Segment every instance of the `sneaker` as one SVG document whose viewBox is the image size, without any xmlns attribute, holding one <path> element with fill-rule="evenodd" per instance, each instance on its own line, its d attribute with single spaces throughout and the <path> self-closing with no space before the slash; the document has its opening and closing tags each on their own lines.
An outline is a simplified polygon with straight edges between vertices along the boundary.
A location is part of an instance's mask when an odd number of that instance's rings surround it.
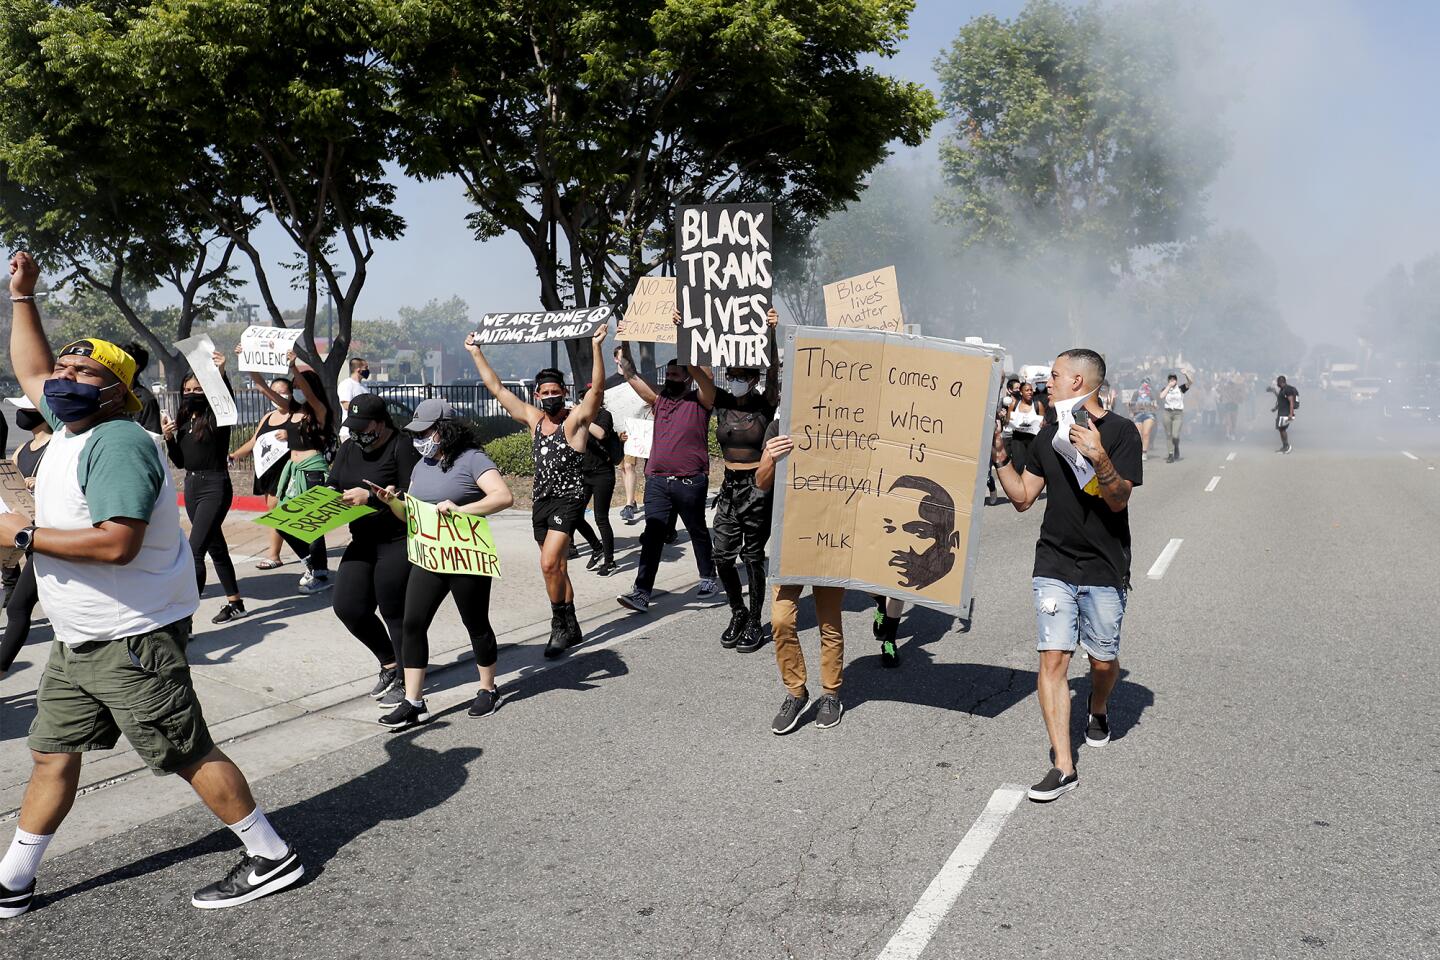
<svg viewBox="0 0 1440 960">
<path fill-rule="evenodd" d="M 1086 732 L 1086 745 L 1093 747 L 1102 747 L 1110 741 L 1110 731 L 1106 715 L 1090 714 Z"/>
<path fill-rule="evenodd" d="M 580 552 L 577 546 L 572 543 L 567 554 L 567 559 L 575 559 L 580 556 Z"/>
<path fill-rule="evenodd" d="M 1148 461 L 1148 451 L 1146 452 L 1142 452 L 1142 461 Z"/>
<path fill-rule="evenodd" d="M 626 504 L 620 511 L 621 519 L 627 524 L 635 523 L 636 512 L 636 508 L 634 504 Z"/>
<path fill-rule="evenodd" d="M 372 699 L 379 699 L 396 686 L 399 679 L 399 671 L 398 667 L 387 668 L 383 667 L 378 672 L 377 680 L 369 694 Z"/>
<path fill-rule="evenodd" d="M 226 603 L 216 615 L 211 620 L 212 624 L 223 624 L 244 617 L 246 612 L 243 601 L 232 601 Z"/>
<path fill-rule="evenodd" d="M 1029 789 L 1028 796 L 1031 801 L 1038 802 L 1049 802 L 1074 789 L 1078 784 L 1078 773 L 1073 772 L 1067 776 L 1061 773 L 1058 768 L 1052 768 L 1042 780 Z"/>
<path fill-rule="evenodd" d="M 670 530 L 667 535 L 665 541 L 665 545 L 673 545 L 676 541 L 678 537 L 678 529 L 676 530 Z"/>
<path fill-rule="evenodd" d="M 1290 454 L 1294 448 L 1290 445 L 1286 445 L 1281 451 L 1281 453 L 1286 454 Z"/>
<path fill-rule="evenodd" d="M 392 710 L 405 701 L 404 685 L 398 682 L 378 698 L 377 706 L 383 710 Z"/>
<path fill-rule="evenodd" d="M 26 888 L 18 890 L 11 890 L 0 883 L 0 919 L 7 919 L 17 917 L 27 912 L 33 902 L 36 881 L 32 880 Z"/>
<path fill-rule="evenodd" d="M 596 570 L 597 576 L 605 577 L 610 575 L 617 569 L 617 565 L 613 558 L 606 557 Z"/>
<path fill-rule="evenodd" d="M 730 649 L 735 647 L 748 625 L 750 620 L 748 610 L 742 607 L 732 609 L 732 615 L 729 623 L 721 635 L 720 640 L 722 648 Z"/>
<path fill-rule="evenodd" d="M 714 578 L 702 578 L 699 582 L 697 595 L 701 597 L 706 597 L 711 596 L 718 592 L 719 588 L 718 581 Z"/>
<path fill-rule="evenodd" d="M 819 699 L 815 719 L 815 726 L 820 729 L 832 728 L 840 723 L 843 712 L 843 705 L 837 696 L 833 694 L 826 694 Z"/>
<path fill-rule="evenodd" d="M 307 565 L 304 572 L 299 579 L 298 586 L 303 589 L 308 586 L 314 581 L 315 573 Z"/>
<path fill-rule="evenodd" d="M 881 643 L 881 665 L 885 668 L 895 668 L 899 666 L 900 660 L 896 643 L 892 638 L 885 638 Z"/>
<path fill-rule="evenodd" d="M 192 897 L 192 906 L 203 909 L 216 909 L 241 905 L 291 886 L 304 875 L 304 868 L 292 846 L 281 858 L 272 860 L 257 856 L 243 856 L 237 865 L 220 881 L 198 890 Z"/>
<path fill-rule="evenodd" d="M 604 561 L 604 557 L 599 551 L 592 548 L 592 552 L 585 565 L 586 570 L 593 570 L 597 567 Z"/>
<path fill-rule="evenodd" d="M 790 733 L 799 725 L 809 703 L 808 696 L 798 697 L 787 694 L 786 698 L 772 723 L 772 732 L 776 735 L 784 735 Z"/>
<path fill-rule="evenodd" d="M 427 723 L 431 717 L 423 701 L 421 706 L 416 706 L 407 700 L 403 700 L 392 712 L 380 718 L 379 723 L 386 728 L 393 730 L 401 730 Z"/>
<path fill-rule="evenodd" d="M 1169 464 L 1173 464 L 1176 459 L 1173 454 L 1171 455 L 1167 455 L 1166 460 L 1165 458 L 1165 463 Z"/>
<path fill-rule="evenodd" d="M 649 593 L 637 587 L 629 593 L 618 596 L 617 601 L 623 606 L 635 612 L 646 612 L 650 603 Z"/>
<path fill-rule="evenodd" d="M 759 620 L 752 617 L 736 643 L 735 650 L 742 653 L 753 653 L 765 645 L 766 639 L 765 632 Z"/>
<path fill-rule="evenodd" d="M 482 717 L 490 715 L 498 708 L 500 697 L 497 690 L 487 690 L 481 687 L 468 711 L 470 717 Z"/>
<path fill-rule="evenodd" d="M 310 575 L 309 582 L 304 582 L 304 577 L 299 588 L 300 592 L 308 595 L 322 592 L 331 588 L 332 584 L 328 571 L 317 571 Z"/>
</svg>

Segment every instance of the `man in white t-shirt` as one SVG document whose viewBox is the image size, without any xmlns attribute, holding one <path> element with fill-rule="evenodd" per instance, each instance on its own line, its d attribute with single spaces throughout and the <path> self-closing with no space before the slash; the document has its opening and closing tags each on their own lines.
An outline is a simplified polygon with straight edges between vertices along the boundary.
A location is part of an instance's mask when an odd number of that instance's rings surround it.
<svg viewBox="0 0 1440 960">
<path fill-rule="evenodd" d="M 342 420 L 348 415 L 351 403 L 356 396 L 372 393 L 364 383 L 370 376 L 368 361 L 358 357 L 349 359 L 349 376 L 339 385 L 338 396 L 343 411 Z M 349 438 L 349 430 L 342 425 L 339 438 L 342 442 Z"/>
<path fill-rule="evenodd" d="M 255 802 L 245 776 L 212 740 L 192 683 L 185 652 L 198 599 L 191 552 L 179 524 L 175 491 L 158 442 L 131 418 L 142 405 L 133 392 L 135 360 L 115 344 L 95 338 L 76 340 L 54 355 L 42 329 L 34 293 L 40 271 L 29 254 L 19 253 L 10 260 L 11 362 L 23 391 L 55 431 L 36 475 L 34 520 L 12 512 L 0 512 L 0 546 L 24 549 L 33 559 L 38 593 L 56 636 L 36 697 L 36 716 L 28 734 L 33 766 L 12 843 L 0 861 L 0 918 L 17 917 L 31 907 L 39 861 L 76 798 L 83 751 L 113 749 L 122 735 L 155 774 L 178 773 L 245 845 L 247 855 L 221 880 L 195 892 L 191 904 L 202 909 L 244 904 L 295 883 L 305 871 L 293 847 L 280 838 Z"/>
</svg>

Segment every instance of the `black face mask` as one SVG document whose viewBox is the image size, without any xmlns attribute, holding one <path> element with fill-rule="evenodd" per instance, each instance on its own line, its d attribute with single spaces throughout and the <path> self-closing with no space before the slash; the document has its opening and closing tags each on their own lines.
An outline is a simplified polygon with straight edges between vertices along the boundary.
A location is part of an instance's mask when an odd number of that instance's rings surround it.
<svg viewBox="0 0 1440 960">
<path fill-rule="evenodd" d="M 670 398 L 678 398 L 684 395 L 687 384 L 683 381 L 673 381 L 667 380 L 662 387 L 662 394 Z"/>
<path fill-rule="evenodd" d="M 202 415 L 209 411 L 210 405 L 204 394 L 182 394 L 179 410 L 183 416 L 189 416 Z"/>
<path fill-rule="evenodd" d="M 565 396 L 551 396 L 543 398 L 539 401 L 540 408 L 548 415 L 553 415 L 558 413 L 564 409 L 565 403 Z"/>
<path fill-rule="evenodd" d="M 378 432 L 352 432 L 351 437 L 357 445 L 362 449 L 368 449 L 374 446 L 378 442 L 379 438 Z"/>
<path fill-rule="evenodd" d="M 367 367 L 367 369 L 362 370 L 360 375 L 362 380 L 369 379 L 370 375 L 370 371 Z"/>
</svg>

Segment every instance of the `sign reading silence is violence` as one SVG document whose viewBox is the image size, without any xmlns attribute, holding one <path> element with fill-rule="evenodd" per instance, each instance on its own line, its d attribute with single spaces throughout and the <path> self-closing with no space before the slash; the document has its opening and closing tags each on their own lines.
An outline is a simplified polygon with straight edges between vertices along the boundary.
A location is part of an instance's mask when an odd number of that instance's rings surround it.
<svg viewBox="0 0 1440 960">
<path fill-rule="evenodd" d="M 763 367 L 769 365 L 767 314 L 772 305 L 773 275 L 772 234 L 772 204 L 729 204 L 681 206 L 676 211 L 676 309 L 681 317 L 678 343 L 680 359 L 689 365 Z"/>
<path fill-rule="evenodd" d="M 980 346 L 869 330 L 792 326 L 787 337 L 781 430 L 793 439 L 794 451 L 777 465 L 775 514 L 781 524 L 769 571 L 775 582 L 838 586 L 899 599 L 964 616 L 972 596 L 972 573 L 1002 358 Z"/>
</svg>

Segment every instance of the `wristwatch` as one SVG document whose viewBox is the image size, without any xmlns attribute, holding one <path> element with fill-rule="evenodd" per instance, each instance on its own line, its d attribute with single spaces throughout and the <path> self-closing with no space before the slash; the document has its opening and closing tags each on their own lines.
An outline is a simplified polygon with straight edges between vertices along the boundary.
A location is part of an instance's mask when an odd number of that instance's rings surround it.
<svg viewBox="0 0 1440 960">
<path fill-rule="evenodd" d="M 14 546 L 19 549 L 23 549 L 28 556 L 33 553 L 33 541 L 37 528 L 35 525 L 29 525 L 16 532 L 14 536 Z"/>
</svg>

